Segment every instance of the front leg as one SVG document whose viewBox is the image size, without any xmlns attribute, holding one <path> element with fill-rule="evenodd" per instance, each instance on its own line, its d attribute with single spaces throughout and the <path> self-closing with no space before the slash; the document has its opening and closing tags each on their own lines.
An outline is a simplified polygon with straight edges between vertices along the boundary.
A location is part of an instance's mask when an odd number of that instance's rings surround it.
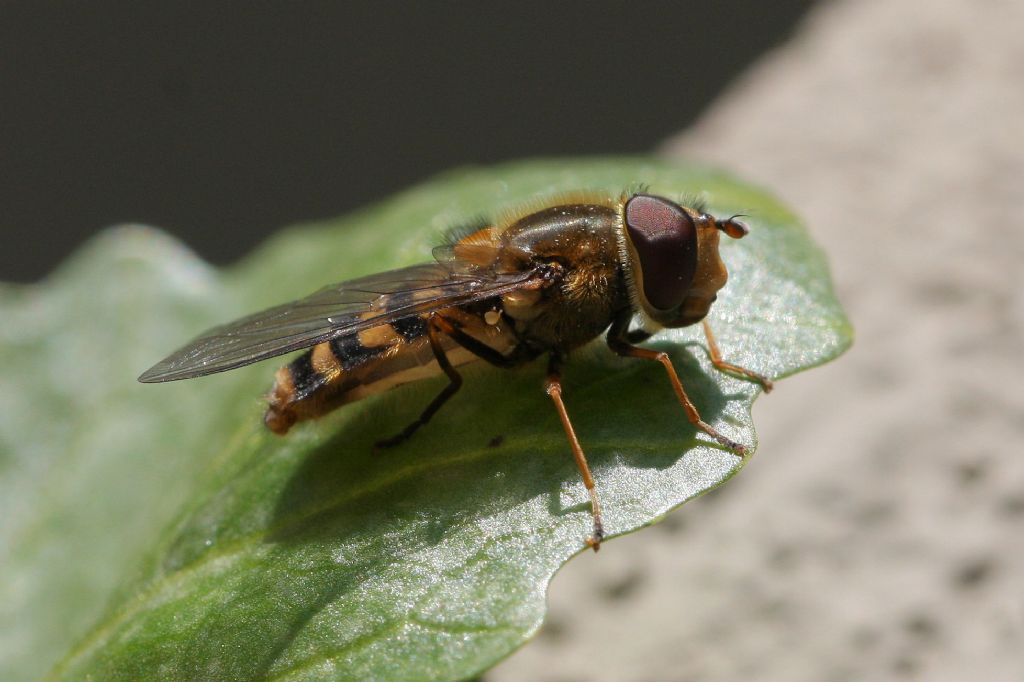
<svg viewBox="0 0 1024 682">
<path fill-rule="evenodd" d="M 690 423 L 730 450 L 741 456 L 745 455 L 747 451 L 745 447 L 721 434 L 710 425 L 703 421 L 698 411 L 689 398 L 667 353 L 638 347 L 631 344 L 627 339 L 629 322 L 632 316 L 627 310 L 614 321 L 607 335 L 607 344 L 616 353 L 625 357 L 634 357 L 657 361 L 663 365 L 679 401 L 685 412 Z"/>
<path fill-rule="evenodd" d="M 773 388 L 773 382 L 766 377 L 750 370 L 728 362 L 724 361 L 721 356 L 720 351 L 709 324 L 706 319 L 702 321 L 704 331 L 708 344 L 708 348 L 710 359 L 714 367 L 721 371 L 736 373 L 760 383 L 765 393 L 770 393 Z"/>
</svg>

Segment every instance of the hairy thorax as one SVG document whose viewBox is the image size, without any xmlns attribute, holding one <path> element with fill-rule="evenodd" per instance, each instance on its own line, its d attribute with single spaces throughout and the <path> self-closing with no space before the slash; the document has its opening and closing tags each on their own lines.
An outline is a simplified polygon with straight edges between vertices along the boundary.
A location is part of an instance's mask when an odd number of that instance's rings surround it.
<svg viewBox="0 0 1024 682">
<path fill-rule="evenodd" d="M 617 311 L 628 304 L 628 296 L 618 263 L 615 236 L 618 225 L 617 215 L 612 208 L 604 205 L 583 204 L 564 206 L 536 213 L 510 226 L 504 234 L 503 265 L 511 269 L 529 267 L 538 262 L 551 264 L 554 274 L 545 286 L 530 290 L 517 291 L 502 298 L 504 312 L 514 323 L 517 336 L 535 349 L 570 350 L 589 342 L 608 327 Z"/>
</svg>

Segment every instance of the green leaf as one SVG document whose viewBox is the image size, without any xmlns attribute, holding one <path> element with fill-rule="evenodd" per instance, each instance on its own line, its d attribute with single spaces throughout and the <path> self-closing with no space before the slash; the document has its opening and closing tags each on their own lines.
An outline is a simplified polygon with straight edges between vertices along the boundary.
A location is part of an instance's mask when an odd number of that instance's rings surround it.
<svg viewBox="0 0 1024 682">
<path fill-rule="evenodd" d="M 262 398 L 276 362 L 191 381 L 156 386 L 135 383 L 137 374 L 203 328 L 306 293 L 325 283 L 429 259 L 429 247 L 449 225 L 534 196 L 581 188 L 621 188 L 641 182 L 668 196 L 703 193 L 714 213 L 747 213 L 752 232 L 744 241 L 722 243 L 731 278 L 710 316 L 727 359 L 778 378 L 834 358 L 850 344 L 851 330 L 833 295 L 823 257 L 793 215 L 764 193 L 717 173 L 643 158 L 527 162 L 452 173 L 345 219 L 287 229 L 237 266 L 217 272 L 156 230 L 122 227 L 97 237 L 48 280 L 36 286 L 0 288 L 0 510 L 2 524 L 0 678 L 111 679 L 171 678 L 380 679 L 465 678 L 485 670 L 527 640 L 543 619 L 547 584 L 561 564 L 583 550 L 590 523 L 588 500 L 551 403 L 541 390 L 543 363 L 512 371 L 473 366 L 459 395 L 406 445 L 376 456 L 370 443 L 410 422 L 443 384 L 443 380 L 421 382 L 357 403 L 277 439 L 261 427 Z M 689 426 L 658 364 L 618 359 L 597 342 L 573 356 L 565 377 L 567 405 L 592 466 L 612 536 L 636 530 L 733 475 L 743 463 Z M 648 345 L 669 350 L 705 420 L 744 444 L 756 444 L 749 411 L 758 387 L 710 369 L 699 328 L 662 333 Z"/>
</svg>

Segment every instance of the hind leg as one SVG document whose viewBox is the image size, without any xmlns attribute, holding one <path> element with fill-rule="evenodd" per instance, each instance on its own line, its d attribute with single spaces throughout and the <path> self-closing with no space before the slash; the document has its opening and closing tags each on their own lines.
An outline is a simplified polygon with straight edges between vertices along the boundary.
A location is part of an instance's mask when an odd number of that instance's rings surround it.
<svg viewBox="0 0 1024 682">
<path fill-rule="evenodd" d="M 462 377 L 450 363 L 440 343 L 439 332 L 432 316 L 427 326 L 428 339 L 436 361 L 449 380 L 449 384 L 434 398 L 417 418 L 400 432 L 391 437 L 377 441 L 374 446 L 377 449 L 384 449 L 393 447 L 403 442 L 413 435 L 421 426 L 425 425 L 448 400 L 458 392 L 462 384 Z"/>
</svg>

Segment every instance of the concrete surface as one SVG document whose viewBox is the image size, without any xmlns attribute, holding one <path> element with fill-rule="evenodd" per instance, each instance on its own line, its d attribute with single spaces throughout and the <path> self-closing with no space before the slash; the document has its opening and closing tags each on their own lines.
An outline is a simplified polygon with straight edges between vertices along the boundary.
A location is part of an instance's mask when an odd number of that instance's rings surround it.
<svg viewBox="0 0 1024 682">
<path fill-rule="evenodd" d="M 1024 4 L 1018 0 L 849 0 L 820 4 L 791 43 L 756 66 L 690 130 L 665 146 L 665 153 L 708 160 L 771 188 L 800 212 L 831 256 L 837 287 L 858 332 L 853 351 L 827 367 L 782 382 L 754 408 L 761 446 L 752 463 L 720 492 L 686 505 L 658 527 L 609 543 L 601 554 L 572 561 L 552 583 L 550 619 L 538 639 L 485 676 L 491 682 L 511 680 L 1023 680 L 1024 676 L 1024 252 Z"/>
</svg>

